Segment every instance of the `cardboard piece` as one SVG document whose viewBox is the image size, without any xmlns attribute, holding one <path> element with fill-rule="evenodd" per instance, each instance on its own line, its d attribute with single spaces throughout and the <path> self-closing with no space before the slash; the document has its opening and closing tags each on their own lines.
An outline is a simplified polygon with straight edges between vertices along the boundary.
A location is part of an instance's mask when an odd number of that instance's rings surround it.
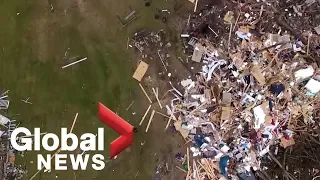
<svg viewBox="0 0 320 180">
<path fill-rule="evenodd" d="M 231 109 L 228 105 L 227 107 L 222 107 L 221 117 L 220 118 L 222 121 L 227 120 L 230 118 L 231 113 Z"/>
<path fill-rule="evenodd" d="M 320 26 L 316 26 L 318 27 L 314 27 L 314 29 L 319 36 L 320 34 Z"/>
<path fill-rule="evenodd" d="M 231 103 L 231 97 L 232 97 L 231 93 L 225 92 L 223 92 L 222 103 L 224 105 L 230 105 Z"/>
<path fill-rule="evenodd" d="M 249 25 L 245 26 L 240 26 L 239 29 L 241 32 L 247 33 L 251 32 L 249 31 L 256 28 L 252 25 L 249 26 Z"/>
<path fill-rule="evenodd" d="M 252 75 L 253 75 L 260 85 L 265 85 L 266 82 L 265 77 L 264 77 L 260 68 L 259 65 L 253 65 L 252 67 L 251 65 L 250 72 Z"/>
<path fill-rule="evenodd" d="M 225 14 L 224 19 L 224 21 L 230 23 L 234 23 L 235 22 L 234 13 L 235 12 L 229 11 Z"/>
<path fill-rule="evenodd" d="M 241 69 L 242 65 L 243 67 L 243 62 L 242 53 L 240 52 L 238 52 L 234 54 L 230 54 L 231 60 L 232 58 L 233 64 L 238 68 L 236 69 Z"/>
<path fill-rule="evenodd" d="M 211 90 L 209 89 L 205 89 L 204 92 L 206 100 L 208 104 L 211 104 L 212 94 L 211 95 Z"/>
<path fill-rule="evenodd" d="M 200 62 L 205 51 L 205 48 L 199 43 L 198 42 L 195 46 L 194 51 L 192 57 L 192 59 L 191 60 L 196 62 Z"/>
<path fill-rule="evenodd" d="M 184 129 L 181 127 L 182 123 L 182 122 L 180 119 L 178 122 L 177 120 L 174 124 L 176 130 L 180 132 L 184 139 L 186 139 L 187 138 L 189 134 L 189 130 Z"/>
<path fill-rule="evenodd" d="M 280 146 L 284 147 L 285 148 L 286 148 L 295 144 L 295 142 L 292 136 L 291 138 L 287 140 L 287 139 L 284 138 L 286 137 L 282 137 L 281 139 Z"/>
<path fill-rule="evenodd" d="M 221 90 L 217 84 L 215 84 L 211 86 L 211 90 L 213 94 L 216 99 L 216 100 L 220 99 L 220 94 Z"/>
<path fill-rule="evenodd" d="M 217 114 L 213 113 L 210 113 L 210 120 L 213 121 L 218 121 Z"/>
<path fill-rule="evenodd" d="M 139 65 L 132 77 L 140 82 L 144 76 L 149 66 L 148 64 L 142 61 L 140 61 Z"/>
</svg>

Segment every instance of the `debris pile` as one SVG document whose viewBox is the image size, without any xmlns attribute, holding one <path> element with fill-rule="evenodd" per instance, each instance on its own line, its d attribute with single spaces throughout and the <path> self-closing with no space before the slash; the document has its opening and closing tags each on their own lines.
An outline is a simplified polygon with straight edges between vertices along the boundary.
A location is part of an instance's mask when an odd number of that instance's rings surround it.
<svg viewBox="0 0 320 180">
<path fill-rule="evenodd" d="M 182 171 L 187 171 L 187 179 L 254 179 L 258 176 L 263 179 L 279 179 L 279 174 L 268 175 L 270 164 L 276 165 L 272 169 L 278 169 L 285 178 L 296 179 L 302 174 L 314 177 L 320 172 L 316 170 L 320 165 L 318 159 L 320 140 L 319 106 L 320 76 L 319 70 L 320 60 L 320 27 L 313 25 L 320 21 L 320 16 L 306 26 L 293 23 L 297 21 L 302 22 L 301 17 L 308 18 L 309 14 L 315 7 L 319 7 L 319 2 L 313 1 L 308 1 L 290 4 L 276 1 L 272 4 L 265 1 L 246 1 L 246 3 L 224 2 L 227 9 L 217 6 L 210 6 L 197 1 L 189 1 L 195 4 L 195 11 L 199 12 L 190 15 L 182 32 L 181 37 L 184 43 L 186 59 L 178 58 L 183 63 L 190 63 L 194 66 L 199 65 L 198 72 L 193 72 L 193 76 L 183 79 L 177 86 L 170 81 L 170 85 L 173 89 L 169 90 L 174 96 L 170 104 L 165 106 L 169 119 L 168 126 L 172 119 L 174 127 L 187 142 L 192 142 L 192 146 L 187 148 L 187 158 L 179 154 L 177 159 L 182 162 L 185 168 L 177 167 Z M 144 48 L 152 46 L 170 48 L 171 43 L 164 44 L 157 33 L 146 36 L 135 36 L 133 45 L 142 53 L 142 58 L 147 58 Z M 287 158 L 293 159 L 296 157 L 304 157 L 318 164 L 310 169 L 310 165 L 301 168 L 295 164 L 285 164 Z M 159 54 L 164 69 L 170 76 L 172 71 L 168 66 L 168 62 Z M 284 159 L 282 165 L 276 158 L 280 153 Z M 308 153 L 303 147 L 305 146 L 313 152 Z M 290 148 L 290 155 L 285 155 Z M 298 161 L 302 164 L 306 159 Z"/>
<path fill-rule="evenodd" d="M 320 86 L 319 55 L 320 51 L 319 44 L 316 43 L 320 38 L 317 34 L 317 27 L 301 34 L 297 33 L 292 34 L 292 27 L 284 26 L 284 20 L 276 25 L 271 30 L 263 27 L 263 18 L 266 9 L 271 10 L 274 6 L 263 1 L 262 3 L 254 3 L 250 5 L 240 3 L 241 8 L 249 8 L 242 12 L 227 11 L 219 20 L 218 24 L 224 23 L 225 30 L 228 34 L 213 29 L 213 25 L 209 20 L 217 12 L 216 7 L 204 8 L 199 15 L 193 15 L 188 20 L 186 29 L 181 36 L 185 40 L 186 53 L 192 53 L 191 60 L 202 64 L 202 69 L 192 77 L 184 80 L 180 84 L 184 90 L 183 96 L 175 97 L 171 102 L 168 113 L 175 121 L 174 125 L 186 141 L 192 141 L 192 146 L 188 148 L 194 163 L 188 162 L 188 172 L 187 179 L 217 179 L 221 178 L 242 179 L 254 179 L 259 176 L 265 179 L 267 166 L 262 164 L 269 160 L 277 161 L 273 155 L 277 155 L 280 148 L 291 148 L 296 144 L 296 138 L 300 140 L 306 138 L 313 144 L 319 145 L 319 96 Z M 294 179 L 299 176 L 297 171 L 293 176 L 287 172 L 288 168 L 284 168 L 276 162 L 283 171 L 286 177 Z M 256 12 L 252 9 L 255 4 L 259 4 L 260 11 Z M 302 16 L 296 10 L 296 16 Z M 310 156 L 311 160 L 317 156 Z M 257 175 L 256 171 L 263 172 Z M 306 4 L 301 4 L 306 8 Z"/>
<path fill-rule="evenodd" d="M 16 153 L 20 153 L 23 157 L 23 152 L 17 152 L 12 146 L 9 139 L 11 137 L 11 133 L 17 128 L 18 124 L 16 124 L 16 120 L 11 120 L 0 113 L 0 124 L 2 128 L 1 127 L 0 134 L 0 179 L 9 180 L 21 180 L 27 172 L 26 167 L 22 167 L 21 165 L 17 165 L 15 162 L 15 157 Z M 8 94 L 9 90 L 7 90 L 0 94 L 0 106 L 3 113 L 6 109 L 7 111 L 9 106 Z"/>
</svg>

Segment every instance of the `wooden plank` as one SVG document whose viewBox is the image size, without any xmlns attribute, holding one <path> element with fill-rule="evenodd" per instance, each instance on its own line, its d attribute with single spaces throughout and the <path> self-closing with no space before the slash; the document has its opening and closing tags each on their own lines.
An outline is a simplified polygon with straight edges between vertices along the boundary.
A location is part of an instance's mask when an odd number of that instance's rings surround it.
<svg viewBox="0 0 320 180">
<path fill-rule="evenodd" d="M 145 95 L 150 103 L 152 103 L 151 99 L 150 98 L 145 90 L 141 84 L 139 82 L 139 85 Z"/>
<path fill-rule="evenodd" d="M 198 2 L 198 0 L 195 0 L 194 12 L 198 11 L 197 10 Z"/>
<path fill-rule="evenodd" d="M 148 132 L 149 127 L 153 119 L 155 112 L 155 110 L 153 110 L 150 117 L 147 127 L 145 131 L 146 132 Z"/>
<path fill-rule="evenodd" d="M 140 62 L 137 69 L 136 70 L 132 77 L 140 82 L 144 76 L 149 66 L 148 64 L 143 61 L 140 61 Z"/>
<path fill-rule="evenodd" d="M 166 126 L 165 129 L 169 129 L 168 128 L 172 119 L 174 115 L 174 108 L 173 110 L 168 121 Z"/>
<path fill-rule="evenodd" d="M 189 177 L 190 173 L 190 166 L 189 153 L 189 149 L 187 146 L 187 163 L 188 169 L 187 170 L 188 174 L 187 172 L 187 177 Z"/>
<path fill-rule="evenodd" d="M 155 89 L 153 88 L 152 87 L 153 92 L 160 107 L 162 110 L 162 106 L 160 101 L 158 97 L 158 95 Z"/>
<path fill-rule="evenodd" d="M 151 106 L 150 104 L 146 111 L 139 124 L 141 126 L 149 111 L 151 107 Z"/>
<path fill-rule="evenodd" d="M 83 61 L 87 60 L 87 57 L 86 57 L 84 58 L 83 58 L 79 60 L 66 65 L 61 68 L 63 69 L 73 65 Z"/>
</svg>

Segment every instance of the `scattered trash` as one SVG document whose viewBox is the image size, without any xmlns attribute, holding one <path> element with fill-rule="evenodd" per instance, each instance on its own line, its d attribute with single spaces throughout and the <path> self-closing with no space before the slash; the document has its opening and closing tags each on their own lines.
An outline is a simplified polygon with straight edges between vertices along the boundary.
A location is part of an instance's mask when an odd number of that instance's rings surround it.
<svg viewBox="0 0 320 180">
<path fill-rule="evenodd" d="M 311 93 L 316 94 L 320 91 L 320 82 L 316 80 L 311 78 L 305 86 Z"/>
</svg>

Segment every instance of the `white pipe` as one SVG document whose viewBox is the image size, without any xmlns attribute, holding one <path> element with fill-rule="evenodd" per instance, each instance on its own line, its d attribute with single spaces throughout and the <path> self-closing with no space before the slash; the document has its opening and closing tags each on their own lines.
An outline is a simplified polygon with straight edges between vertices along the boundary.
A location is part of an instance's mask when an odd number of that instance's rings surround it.
<svg viewBox="0 0 320 180">
<path fill-rule="evenodd" d="M 78 63 L 83 61 L 88 59 L 87 58 L 87 57 L 84 58 L 79 60 L 64 66 L 61 68 L 63 69 Z"/>
<path fill-rule="evenodd" d="M 8 97 L 8 95 L 6 95 L 1 97 L 0 96 L 0 100 Z"/>
</svg>

